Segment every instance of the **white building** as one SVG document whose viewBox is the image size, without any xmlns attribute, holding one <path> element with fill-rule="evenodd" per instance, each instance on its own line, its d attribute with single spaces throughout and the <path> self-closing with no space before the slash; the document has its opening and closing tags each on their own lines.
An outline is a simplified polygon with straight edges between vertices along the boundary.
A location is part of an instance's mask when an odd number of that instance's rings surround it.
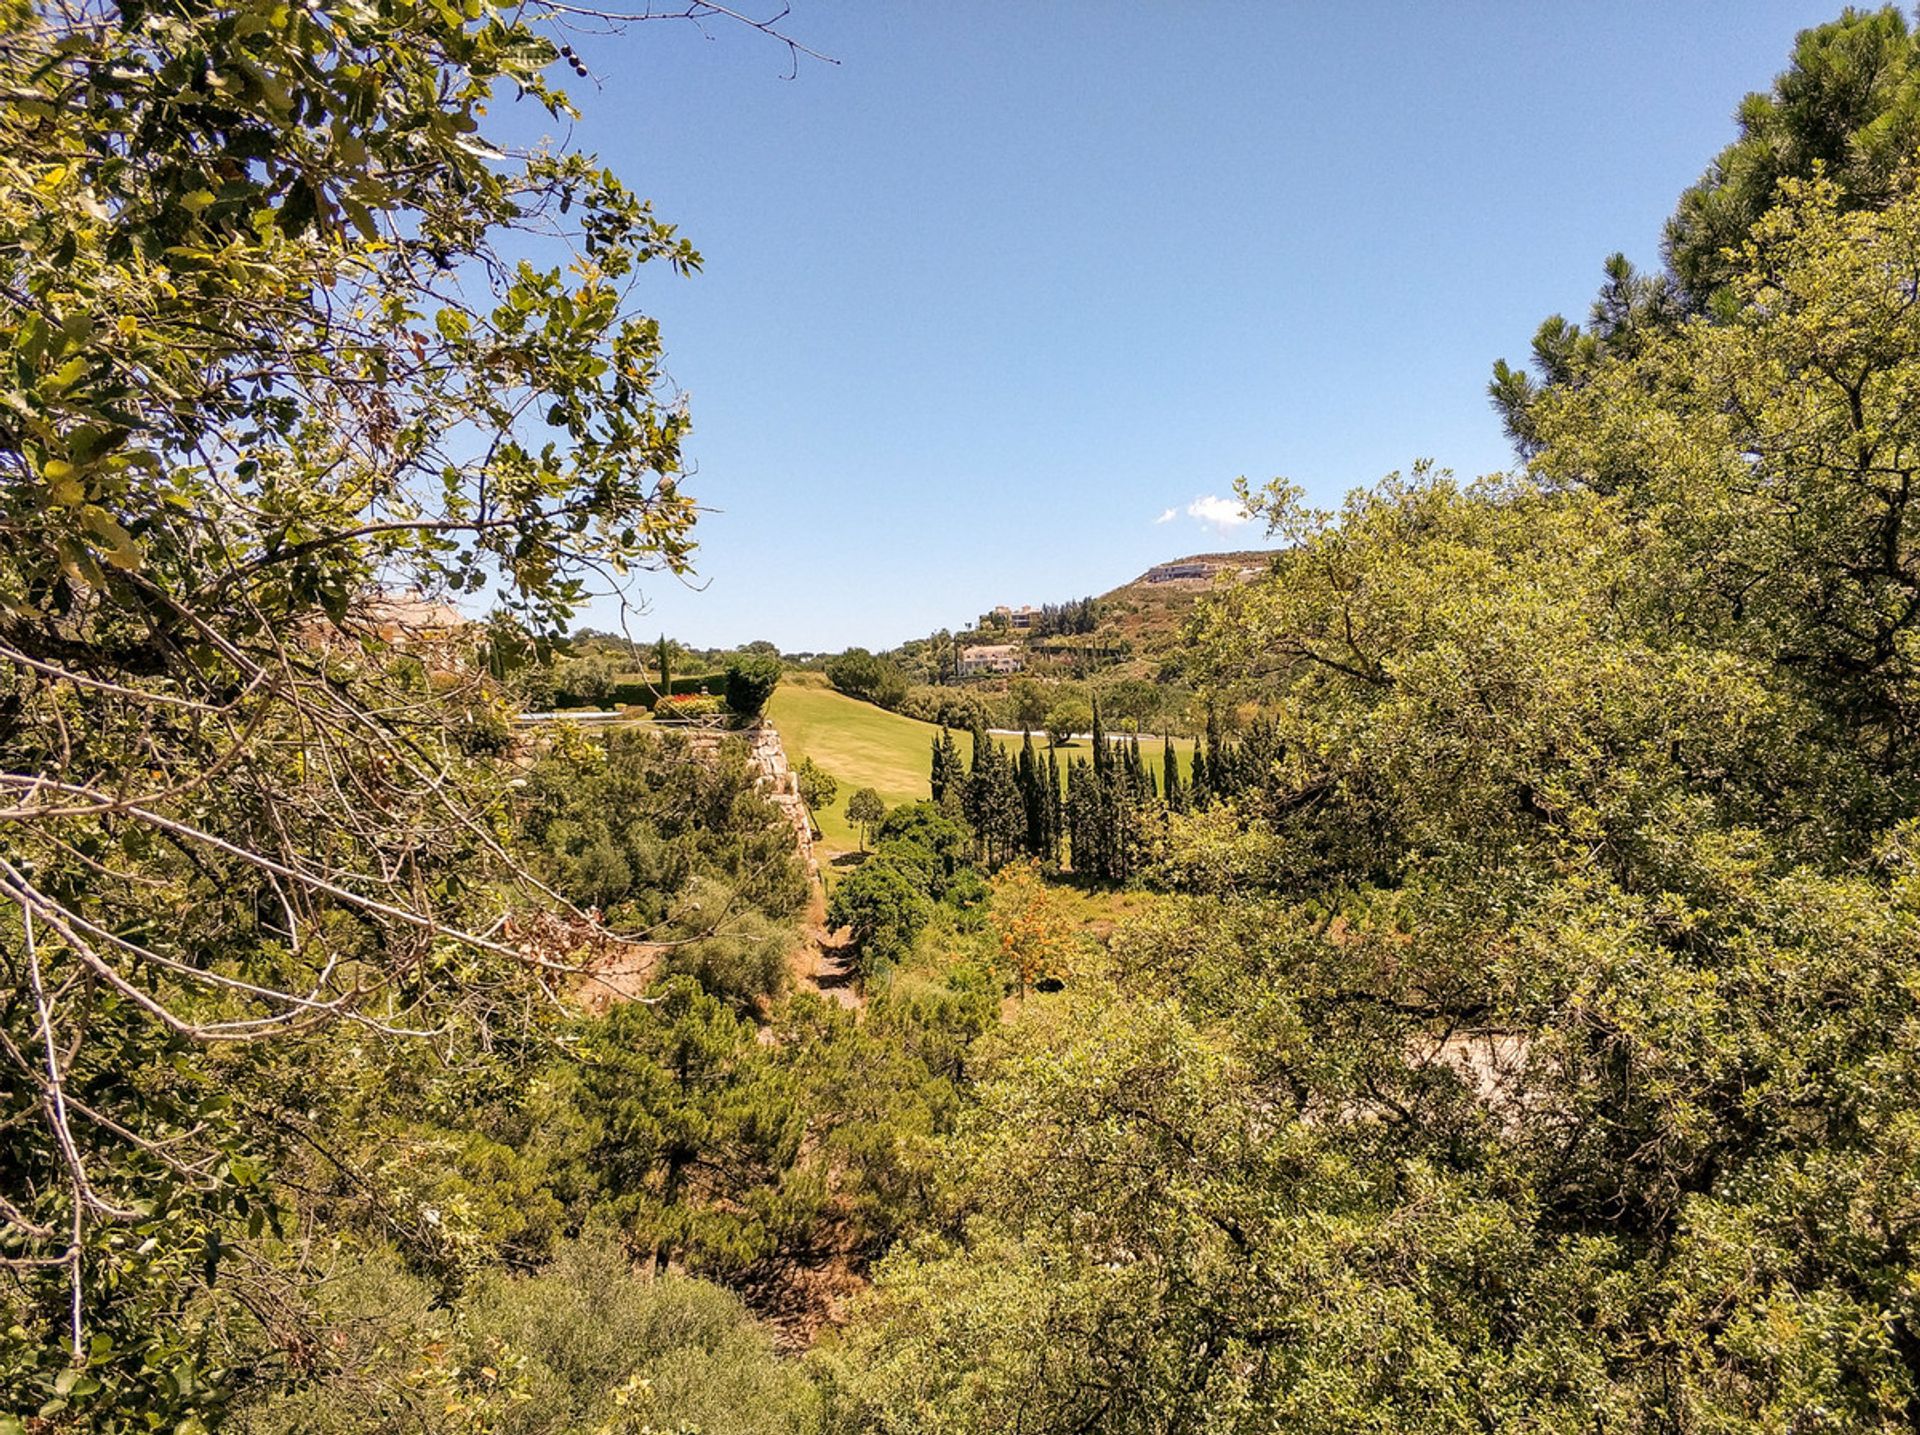
<svg viewBox="0 0 1920 1435">
<path fill-rule="evenodd" d="M 962 677 L 986 673 L 1008 674 L 1021 671 L 1024 665 L 1020 647 L 1015 644 L 971 647 L 963 649 L 957 663 L 957 672 Z"/>
</svg>

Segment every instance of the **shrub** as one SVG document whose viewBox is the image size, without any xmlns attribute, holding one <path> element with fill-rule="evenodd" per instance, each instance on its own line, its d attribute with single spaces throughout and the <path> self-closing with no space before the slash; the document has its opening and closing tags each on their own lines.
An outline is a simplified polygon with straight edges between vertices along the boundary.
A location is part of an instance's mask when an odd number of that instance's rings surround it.
<svg viewBox="0 0 1920 1435">
<path fill-rule="evenodd" d="M 908 687 L 905 675 L 891 661 L 876 656 L 864 648 L 853 648 L 826 663 L 826 672 L 830 683 L 839 691 L 890 710 L 898 708 L 907 695 Z"/>
<path fill-rule="evenodd" d="M 920 932 L 932 917 L 933 903 L 898 866 L 878 856 L 859 867 L 838 885 L 828 908 L 827 919 L 830 926 L 850 928 L 855 956 L 862 973 L 869 974 L 880 964 L 895 961 L 909 951 Z"/>
<path fill-rule="evenodd" d="M 677 904 L 677 919 L 665 935 L 684 944 L 668 948 L 664 974 L 691 976 L 708 994 L 743 1012 L 783 991 L 787 976 L 787 954 L 794 943 L 794 927 L 751 910 L 739 911 L 740 903 L 726 887 L 712 881 L 698 880 Z"/>
<path fill-rule="evenodd" d="M 757 654 L 736 657 L 725 670 L 725 694 L 727 706 L 735 713 L 746 718 L 759 717 L 777 685 L 782 672 L 782 664 L 778 658 Z"/>
</svg>

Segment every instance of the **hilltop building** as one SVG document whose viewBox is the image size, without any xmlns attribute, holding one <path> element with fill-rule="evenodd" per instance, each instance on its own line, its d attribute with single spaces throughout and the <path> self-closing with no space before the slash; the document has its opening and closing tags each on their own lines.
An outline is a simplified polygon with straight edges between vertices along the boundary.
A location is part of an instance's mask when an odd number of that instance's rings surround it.
<svg viewBox="0 0 1920 1435">
<path fill-rule="evenodd" d="M 1209 560 L 1188 560 L 1177 562 L 1161 564 L 1149 570 L 1145 576 L 1147 582 L 1156 584 L 1179 581 L 1210 581 L 1216 572 L 1233 565 Z"/>
</svg>

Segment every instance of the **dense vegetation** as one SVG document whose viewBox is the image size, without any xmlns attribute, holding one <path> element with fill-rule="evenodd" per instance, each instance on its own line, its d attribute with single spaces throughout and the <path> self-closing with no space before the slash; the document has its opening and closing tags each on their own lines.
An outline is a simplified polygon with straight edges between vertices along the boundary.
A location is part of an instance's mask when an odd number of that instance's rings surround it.
<svg viewBox="0 0 1920 1435">
<path fill-rule="evenodd" d="M 0 14 L 0 341 L 12 357 L 0 390 L 0 825 L 0 1431 L 596 1431 L 1896 1431 L 1920 1424 L 1920 550 L 1910 518 L 1920 460 L 1920 223 L 1909 30 L 1891 11 L 1814 30 L 1669 229 L 1670 276 L 1617 274 L 1601 341 L 1542 350 L 1543 384 L 1500 381 L 1526 469 L 1467 484 L 1424 465 L 1322 512 L 1283 482 L 1244 495 L 1286 547 L 1263 577 L 1209 597 L 1166 684 L 1005 685 L 1018 747 L 990 741 L 975 703 L 927 751 L 928 800 L 896 802 L 854 770 L 799 764 L 803 789 L 861 826 L 825 904 L 853 980 L 814 979 L 798 921 L 814 893 L 737 737 L 509 726 L 537 683 L 607 698 L 623 673 L 670 697 L 696 655 L 560 634 L 591 573 L 688 562 L 691 518 L 653 324 L 624 307 L 636 265 L 696 257 L 612 176 L 565 148 L 510 156 L 477 138 L 496 88 L 566 113 L 537 9 L 366 9 Z M 779 655 L 755 648 L 699 660 L 740 718 L 776 709 Z M 825 665 L 840 692 L 900 707 L 920 673 L 857 649 Z M 397 574 L 422 591 L 496 597 L 494 620 L 450 635 L 374 582 Z M 1141 728 L 1192 684 L 1195 756 L 1109 732 L 1125 702 Z M 1079 917 L 1125 887 L 1145 912 L 1111 928 Z"/>
</svg>

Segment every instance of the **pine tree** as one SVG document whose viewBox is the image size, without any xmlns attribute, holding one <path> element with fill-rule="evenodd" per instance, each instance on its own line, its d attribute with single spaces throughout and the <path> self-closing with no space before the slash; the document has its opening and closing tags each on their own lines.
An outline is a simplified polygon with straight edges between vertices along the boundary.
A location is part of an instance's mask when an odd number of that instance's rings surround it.
<svg viewBox="0 0 1920 1435">
<path fill-rule="evenodd" d="M 1095 830 L 1098 814 L 1093 811 L 1096 776 L 1083 760 L 1073 759 L 1067 769 L 1068 779 L 1064 806 L 1070 863 L 1074 873 L 1090 877 L 1096 875 L 1099 863 Z"/>
<path fill-rule="evenodd" d="M 951 815 L 961 816 L 967 780 L 966 766 L 961 756 L 957 741 L 950 729 L 943 728 L 939 741 L 943 752 L 941 766 L 945 775 L 945 790 L 937 800 L 939 805 Z"/>
<path fill-rule="evenodd" d="M 973 829 L 978 851 L 984 856 L 986 815 L 992 781 L 992 762 L 997 749 L 986 733 L 983 719 L 976 710 L 971 727 L 971 764 L 964 783 L 961 809 L 966 820 Z"/>
</svg>

